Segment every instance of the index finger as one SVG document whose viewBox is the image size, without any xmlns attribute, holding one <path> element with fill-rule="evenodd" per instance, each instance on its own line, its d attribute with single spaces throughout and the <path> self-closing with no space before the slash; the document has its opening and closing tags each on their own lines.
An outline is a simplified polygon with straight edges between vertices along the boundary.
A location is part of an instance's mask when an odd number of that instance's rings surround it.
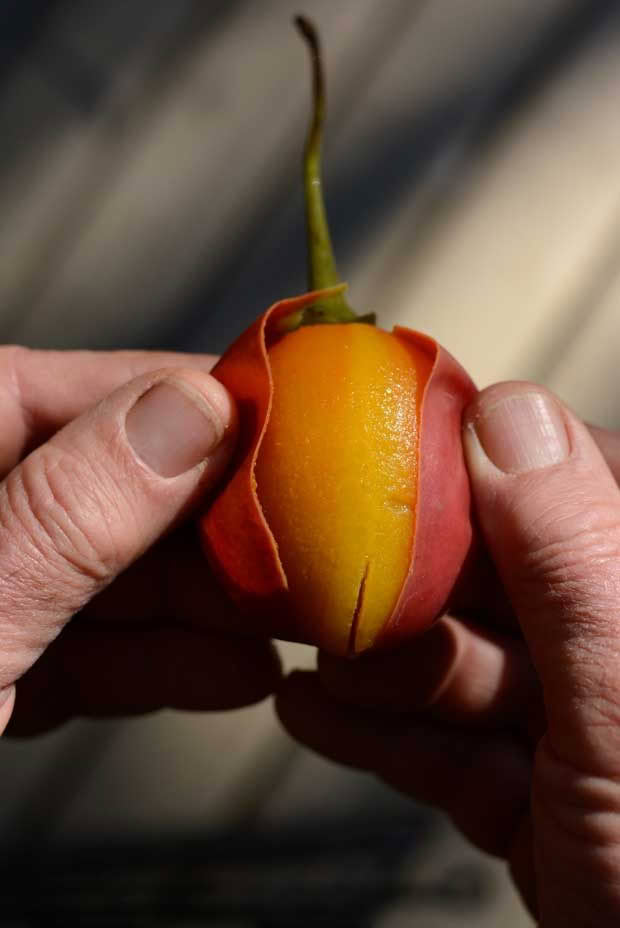
<svg viewBox="0 0 620 928">
<path fill-rule="evenodd" d="M 141 374 L 167 367 L 193 367 L 209 372 L 217 358 L 211 355 L 188 355 L 175 352 L 141 351 L 52 351 L 34 350 L 18 346 L 2 346 L 0 350 L 0 420 L 3 426 L 0 448 L 0 479 L 4 476 L 31 450 L 118 387 Z"/>
</svg>

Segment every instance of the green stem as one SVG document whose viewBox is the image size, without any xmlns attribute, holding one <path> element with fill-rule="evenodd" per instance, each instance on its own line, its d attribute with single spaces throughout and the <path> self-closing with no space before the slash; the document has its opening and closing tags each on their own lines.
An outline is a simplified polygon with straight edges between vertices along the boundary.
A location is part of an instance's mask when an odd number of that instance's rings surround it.
<svg viewBox="0 0 620 928">
<path fill-rule="evenodd" d="M 297 16 L 294 22 L 310 50 L 313 84 L 313 106 L 312 117 L 304 154 L 304 174 L 309 280 L 310 290 L 328 289 L 341 283 L 335 262 L 322 190 L 321 173 L 321 156 L 322 134 L 326 105 L 325 81 L 318 34 L 313 24 L 303 16 Z M 370 317 L 359 317 L 348 304 L 342 292 L 325 298 L 305 312 L 303 324 L 338 322 L 371 321 Z"/>
</svg>

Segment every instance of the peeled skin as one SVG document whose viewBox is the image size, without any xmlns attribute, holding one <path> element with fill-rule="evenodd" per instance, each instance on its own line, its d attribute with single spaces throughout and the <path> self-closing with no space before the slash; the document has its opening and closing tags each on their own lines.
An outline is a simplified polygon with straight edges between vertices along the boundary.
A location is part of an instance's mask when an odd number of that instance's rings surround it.
<svg viewBox="0 0 620 928">
<path fill-rule="evenodd" d="M 279 340 L 268 352 L 273 381 L 272 409 L 255 468 L 258 498 L 277 545 L 295 611 L 307 634 L 331 651 L 360 650 L 370 647 L 395 606 L 408 573 L 415 522 L 418 450 L 417 371 L 410 351 L 397 338 L 370 325 L 355 324 L 305 326 Z"/>
<path fill-rule="evenodd" d="M 272 305 L 231 347 L 212 372 L 237 398 L 241 439 L 229 481 L 201 521 L 203 545 L 215 572 L 258 631 L 277 637 L 307 642 L 339 655 L 392 645 L 427 628 L 447 607 L 472 543 L 469 488 L 461 450 L 460 423 L 463 408 L 476 390 L 458 363 L 429 337 L 398 327 L 391 334 L 362 323 L 309 326 L 281 336 L 280 321 L 317 300 L 317 293 Z"/>
</svg>

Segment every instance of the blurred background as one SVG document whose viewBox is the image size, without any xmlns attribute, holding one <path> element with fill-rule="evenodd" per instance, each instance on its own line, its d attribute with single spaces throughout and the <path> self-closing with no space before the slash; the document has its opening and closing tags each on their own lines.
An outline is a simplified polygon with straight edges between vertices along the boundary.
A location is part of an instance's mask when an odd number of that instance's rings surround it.
<svg viewBox="0 0 620 928">
<path fill-rule="evenodd" d="M 506 378 L 531 378 L 546 383 L 589 420 L 620 428 L 620 118 L 620 4 L 600 0 L 307 0 L 302 9 L 319 23 L 324 40 L 329 90 L 325 182 L 336 250 L 356 308 L 379 311 L 384 326 L 397 322 L 430 332 L 461 360 L 480 385 Z M 308 115 L 309 81 L 306 54 L 290 23 L 300 6 L 287 0 L 180 0 L 157 4 L 143 0 L 4 0 L 0 14 L 0 341 L 55 348 L 153 347 L 221 351 L 268 303 L 306 289 L 300 159 Z M 214 716 L 165 712 L 137 720 L 69 724 L 54 735 L 0 743 L 0 904 L 6 928 L 30 925 L 218 926 L 236 928 L 326 925 L 356 928 L 530 926 L 500 863 L 470 850 L 444 818 L 389 791 L 368 777 L 336 768 L 294 745 L 278 728 L 269 704 Z M 315 658 L 309 648 L 283 647 L 287 666 L 310 666 Z"/>
</svg>

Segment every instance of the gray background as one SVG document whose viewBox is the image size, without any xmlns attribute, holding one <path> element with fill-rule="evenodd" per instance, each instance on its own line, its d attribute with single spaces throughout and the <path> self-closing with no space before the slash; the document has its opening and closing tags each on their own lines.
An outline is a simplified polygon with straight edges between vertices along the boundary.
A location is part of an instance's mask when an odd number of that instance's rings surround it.
<svg viewBox="0 0 620 928">
<path fill-rule="evenodd" d="M 615 2 L 558 0 L 307 0 L 303 8 L 319 22 L 324 37 L 330 94 L 325 180 L 337 252 L 356 307 L 432 333 L 464 363 L 480 385 L 512 377 L 544 381 L 590 420 L 620 428 L 618 344 L 620 285 L 620 10 Z M 305 289 L 303 226 L 299 163 L 309 104 L 307 61 L 289 22 L 299 6 L 286 0 L 175 3 L 14 0 L 0 10 L 0 340 L 44 347 L 160 347 L 218 351 L 270 302 Z M 443 817 L 400 798 L 365 776 L 342 770 L 298 748 L 277 728 L 269 703 L 248 710 L 211 716 L 164 712 L 138 720 L 90 723 L 81 720 L 38 740 L 0 743 L 0 876 L 4 924 L 234 926 L 317 925 L 438 928 L 530 925 L 500 864 L 469 849 Z M 315 658 L 310 649 L 285 646 L 287 666 L 310 666 Z"/>
</svg>

